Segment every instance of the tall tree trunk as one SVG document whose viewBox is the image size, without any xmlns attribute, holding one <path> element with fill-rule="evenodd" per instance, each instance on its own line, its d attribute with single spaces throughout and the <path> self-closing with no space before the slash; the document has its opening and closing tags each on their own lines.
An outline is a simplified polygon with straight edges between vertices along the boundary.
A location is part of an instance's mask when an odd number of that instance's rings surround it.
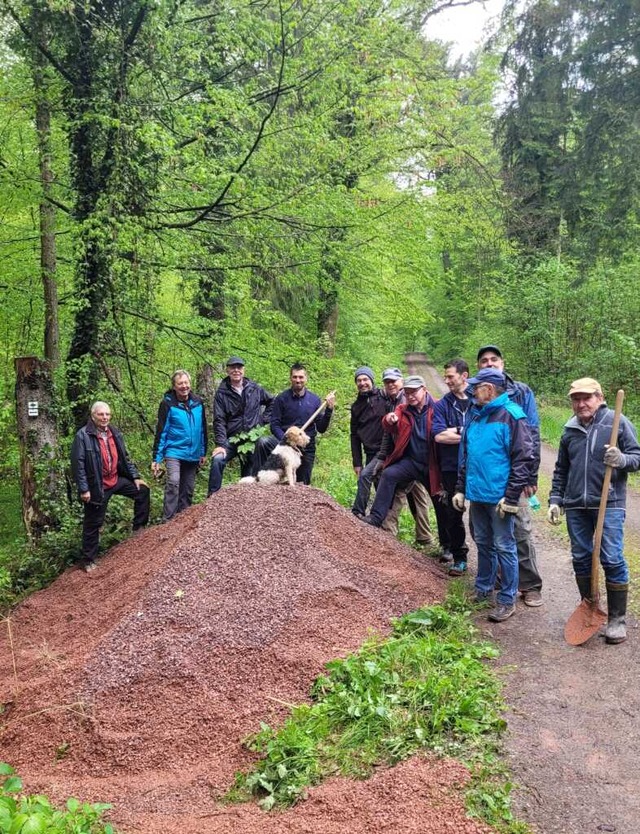
<svg viewBox="0 0 640 834">
<path fill-rule="evenodd" d="M 53 405 L 53 390 L 50 364 L 35 357 L 20 357 L 15 359 L 16 381 L 16 408 L 18 433 L 20 448 L 22 504 L 22 514 L 27 534 L 32 539 L 39 539 L 55 522 L 43 508 L 42 494 L 49 495 L 55 491 L 55 477 L 49 464 L 53 458 L 57 443 L 57 429 Z"/>
<path fill-rule="evenodd" d="M 56 218 L 54 206 L 50 200 L 53 179 L 52 166 L 51 130 L 50 126 L 51 118 L 48 89 L 47 62 L 42 52 L 35 48 L 33 77 L 36 100 L 36 127 L 38 142 L 42 196 L 39 209 L 40 231 L 41 267 L 45 311 L 44 356 L 53 372 L 60 364 L 57 284 L 56 279 L 56 249 L 55 230 Z M 33 30 L 38 41 L 47 47 L 49 39 L 46 25 L 38 11 L 33 9 Z"/>
</svg>

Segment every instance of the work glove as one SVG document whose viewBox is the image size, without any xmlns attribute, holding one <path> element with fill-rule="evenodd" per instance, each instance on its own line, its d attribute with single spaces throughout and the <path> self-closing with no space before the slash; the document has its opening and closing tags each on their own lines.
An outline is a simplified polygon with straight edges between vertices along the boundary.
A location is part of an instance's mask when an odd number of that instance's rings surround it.
<svg viewBox="0 0 640 834">
<path fill-rule="evenodd" d="M 624 468 L 626 465 L 626 456 L 622 453 L 618 447 L 614 446 L 605 445 L 604 462 L 605 464 L 614 468 Z"/>
<path fill-rule="evenodd" d="M 463 492 L 458 492 L 453 495 L 452 501 L 453 507 L 459 512 L 463 513 L 466 508 L 465 500 L 465 496 Z"/>
<path fill-rule="evenodd" d="M 498 502 L 496 510 L 500 518 L 504 518 L 508 514 L 517 514 L 519 509 L 518 504 L 513 505 L 508 503 L 504 497 Z"/>
<path fill-rule="evenodd" d="M 560 524 L 560 518 L 563 512 L 563 508 L 561 508 L 558 504 L 552 503 L 549 507 L 547 514 L 547 519 L 549 523 L 555 526 Z"/>
</svg>

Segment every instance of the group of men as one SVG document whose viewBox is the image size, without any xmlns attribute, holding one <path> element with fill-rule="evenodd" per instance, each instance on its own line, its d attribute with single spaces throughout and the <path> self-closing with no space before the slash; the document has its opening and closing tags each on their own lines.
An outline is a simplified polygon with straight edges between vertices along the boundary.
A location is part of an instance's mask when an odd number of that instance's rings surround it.
<svg viewBox="0 0 640 834">
<path fill-rule="evenodd" d="M 398 368 L 383 371 L 383 391 L 376 389 L 370 368 L 358 368 L 355 379 L 359 394 L 351 410 L 352 461 L 357 474 L 363 450 L 368 464 L 360 470 L 354 513 L 369 525 L 384 528 L 387 515 L 399 493 L 420 486 L 431 498 L 437 523 L 440 558 L 454 577 L 466 573 L 468 549 L 459 496 L 466 491 L 471 502 L 471 531 L 480 552 L 476 597 L 487 601 L 493 592 L 500 563 L 500 586 L 491 619 L 500 622 L 513 615 L 518 589 L 527 605 L 534 607 L 542 605 L 542 582 L 537 566 L 527 499 L 536 492 L 540 455 L 539 421 L 534 397 L 529 387 L 505 374 L 502 352 L 492 344 L 477 351 L 478 376 L 470 380 L 468 363 L 458 358 L 445 363 L 444 376 L 449 392 L 436 402 L 430 395 L 421 376 L 410 376 L 403 381 Z M 507 513 L 498 513 L 494 510 L 506 494 L 510 498 Z M 368 515 L 366 506 L 372 483 L 376 481 L 376 495 Z M 510 416 L 498 426 L 491 412 Z M 387 391 L 390 379 L 398 386 L 392 399 Z M 483 412 L 480 403 L 486 392 L 492 393 Z M 482 436 L 476 434 L 477 426 L 487 423 Z M 378 414 L 378 435 L 374 431 L 374 414 Z"/>
<path fill-rule="evenodd" d="M 537 493 L 540 458 L 539 420 L 534 395 L 525 383 L 513 380 L 505 371 L 502 353 L 494 344 L 479 349 L 474 377 L 462 358 L 445 363 L 444 376 L 449 392 L 435 402 L 420 375 L 404 378 L 399 368 L 387 368 L 382 375 L 383 390 L 376 388 L 374 371 L 363 365 L 354 373 L 358 395 L 351 407 L 351 447 L 353 468 L 358 480 L 353 511 L 364 523 L 396 533 L 399 510 L 407 500 L 416 521 L 416 546 L 431 549 L 435 544 L 428 517 L 430 496 L 437 523 L 440 558 L 454 577 L 466 573 L 468 551 L 463 515 L 469 501 L 469 526 L 479 554 L 474 596 L 478 602 L 493 602 L 488 619 L 501 623 L 513 615 L 518 591 L 527 606 L 540 607 L 542 582 L 537 565 L 528 500 Z M 574 414 L 564 427 L 552 482 L 548 520 L 556 525 L 565 512 L 576 580 L 582 599 L 591 595 L 591 557 L 606 466 L 612 470 L 599 557 L 605 573 L 608 604 L 607 642 L 616 644 L 626 639 L 626 614 L 629 574 L 623 551 L 627 472 L 640 470 L 640 449 L 633 424 L 622 416 L 616 444 L 608 444 L 614 412 L 607 407 L 600 384 L 590 377 L 572 382 L 569 394 Z M 308 389 L 306 367 L 295 363 L 290 370 L 290 386 L 276 397 L 245 375 L 245 361 L 232 355 L 214 399 L 214 447 L 211 458 L 208 495 L 220 490 L 225 465 L 240 454 L 243 474 L 256 474 L 289 427 L 311 422 L 306 430 L 311 439 L 296 477 L 305 485 L 311 482 L 317 435 L 328 429 L 336 403 L 333 393 L 323 400 Z M 149 523 L 150 491 L 128 454 L 121 433 L 110 425 L 111 413 L 108 403 L 94 402 L 88 423 L 76 433 L 71 454 L 72 470 L 84 509 L 82 563 L 87 572 L 95 568 L 101 528 L 109 500 L 115 494 L 134 500 L 134 533 Z M 206 463 L 208 439 L 205 403 L 191 389 L 191 378 L 186 370 L 177 370 L 159 406 L 151 469 L 156 478 L 166 470 L 163 521 L 191 505 L 197 469 Z M 272 434 L 258 437 L 253 452 L 240 452 L 251 430 L 268 425 Z M 371 489 L 375 484 L 375 498 L 367 513 Z"/>
<path fill-rule="evenodd" d="M 310 484 L 315 457 L 317 433 L 324 433 L 329 426 L 335 405 L 335 394 L 329 394 L 323 401 L 307 388 L 307 372 L 303 365 L 296 363 L 290 368 L 290 387 L 275 397 L 245 375 L 245 361 L 237 356 L 231 356 L 226 365 L 227 374 L 215 393 L 213 428 L 215 446 L 211 456 L 208 492 L 209 496 L 221 488 L 224 469 L 236 456 L 240 456 L 242 475 L 256 474 L 291 425 L 303 426 L 312 416 L 314 421 L 305 429 L 311 441 L 304 450 L 297 476 L 302 483 Z M 149 488 L 130 459 L 120 432 L 110 425 L 111 411 L 107 403 L 97 402 L 92 405 L 89 422 L 76 433 L 71 454 L 72 471 L 84 509 L 81 564 L 88 573 L 95 568 L 99 545 L 99 534 L 110 498 L 114 495 L 123 495 L 134 500 L 134 533 L 148 524 L 150 508 Z M 172 375 L 170 389 L 166 391 L 159 406 L 151 467 L 154 477 L 166 476 L 162 520 L 167 521 L 191 505 L 197 471 L 207 460 L 208 435 L 206 411 L 203 399 L 192 391 L 190 374 L 181 368 Z M 268 425 L 272 434 L 258 437 L 254 451 L 240 452 L 252 430 Z"/>
</svg>

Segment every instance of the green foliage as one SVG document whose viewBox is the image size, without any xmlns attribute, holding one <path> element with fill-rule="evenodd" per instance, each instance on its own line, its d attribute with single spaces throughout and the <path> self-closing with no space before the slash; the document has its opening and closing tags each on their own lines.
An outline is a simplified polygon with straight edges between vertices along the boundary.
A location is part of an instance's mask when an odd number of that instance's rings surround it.
<svg viewBox="0 0 640 834">
<path fill-rule="evenodd" d="M 112 807 L 107 804 L 97 804 L 82 803 L 74 798 L 68 798 L 65 811 L 56 809 L 44 795 L 22 795 L 22 782 L 10 765 L 0 762 L 0 779 L 3 779 L 0 789 L 0 833 L 5 834 L 115 834 L 115 829 L 109 824 L 102 821 L 103 814 Z"/>
<path fill-rule="evenodd" d="M 372 636 L 357 653 L 327 664 L 325 673 L 313 684 L 310 704 L 297 705 L 279 730 L 262 723 L 259 732 L 248 740 L 248 746 L 263 757 L 251 773 L 238 775 L 229 799 L 239 799 L 257 796 L 264 810 L 293 803 L 304 794 L 305 788 L 336 772 L 358 778 L 367 777 L 376 763 L 392 764 L 422 749 L 467 760 L 475 773 L 469 796 L 471 810 L 497 825 L 512 822 L 508 799 L 510 787 L 497 767 L 495 757 L 497 738 L 506 726 L 501 714 L 500 685 L 484 661 L 497 655 L 495 649 L 479 639 L 469 617 L 468 604 L 461 593 L 452 593 L 446 605 L 420 609 L 395 620 L 390 638 Z"/>
<path fill-rule="evenodd" d="M 256 442 L 259 438 L 270 434 L 269 426 L 257 426 L 250 430 L 241 432 L 228 439 L 231 444 L 237 444 L 237 448 L 238 454 L 242 457 L 254 450 Z"/>
</svg>

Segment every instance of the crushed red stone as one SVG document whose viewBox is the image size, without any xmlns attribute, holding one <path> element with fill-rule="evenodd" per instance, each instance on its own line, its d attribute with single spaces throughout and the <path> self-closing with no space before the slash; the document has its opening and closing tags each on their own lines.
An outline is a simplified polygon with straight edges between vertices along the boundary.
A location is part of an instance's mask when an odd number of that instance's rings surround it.
<svg viewBox="0 0 640 834">
<path fill-rule="evenodd" d="M 309 798 L 286 812 L 266 814 L 254 805 L 229 806 L 218 802 L 238 772 L 256 760 L 241 743 L 262 721 L 277 725 L 287 716 L 290 705 L 307 699 L 310 686 L 328 660 L 355 650 L 372 630 L 387 633 L 390 618 L 443 598 L 445 580 L 435 564 L 386 534 L 365 526 L 321 491 L 311 488 L 230 486 L 167 524 L 150 529 L 106 553 L 92 575 L 71 568 L 47 589 L 32 595 L 13 614 L 0 633 L 0 757 L 17 768 L 29 792 L 42 791 L 60 801 L 69 795 L 114 803 L 111 820 L 124 831 L 162 834 L 179 830 L 237 834 L 400 832 L 477 834 L 491 829 L 466 817 L 458 789 L 469 776 L 459 763 L 421 756 L 390 769 L 381 768 L 365 783 L 335 778 L 309 791 Z"/>
</svg>

